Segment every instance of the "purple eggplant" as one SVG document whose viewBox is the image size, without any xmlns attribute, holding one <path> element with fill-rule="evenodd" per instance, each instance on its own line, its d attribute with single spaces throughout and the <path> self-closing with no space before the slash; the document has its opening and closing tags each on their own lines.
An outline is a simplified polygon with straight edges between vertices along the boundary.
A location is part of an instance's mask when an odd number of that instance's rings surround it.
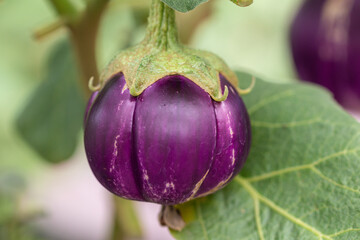
<svg viewBox="0 0 360 240">
<path fill-rule="evenodd" d="M 350 95 L 360 97 L 360 0 L 305 0 L 300 10 L 292 23 L 290 34 L 291 46 L 293 56 L 296 69 L 300 78 L 303 80 L 319 84 L 327 88 L 333 93 L 335 98 L 341 103 L 348 101 Z"/>
<path fill-rule="evenodd" d="M 84 120 L 83 122 L 85 126 L 87 116 L 89 111 L 91 107 L 93 102 L 97 96 L 99 92 L 100 91 L 94 91 L 91 95 L 88 101 L 88 103 L 85 110 Z"/>
<path fill-rule="evenodd" d="M 241 169 L 247 157 L 250 148 L 251 134 L 249 117 L 244 104 L 234 87 L 221 75 L 221 88 L 228 86 L 229 94 L 226 100 L 221 102 L 216 102 L 201 88 L 189 79 L 179 75 L 167 76 L 157 81 L 144 90 L 142 94 L 136 97 L 130 95 L 123 74 L 119 73 L 110 79 L 96 97 L 90 98 L 88 105 L 90 109 L 85 117 L 85 150 L 92 171 L 101 184 L 111 192 L 121 197 L 134 200 L 153 202 L 166 205 L 172 205 L 182 203 L 197 197 L 207 195 L 225 186 Z"/>
</svg>

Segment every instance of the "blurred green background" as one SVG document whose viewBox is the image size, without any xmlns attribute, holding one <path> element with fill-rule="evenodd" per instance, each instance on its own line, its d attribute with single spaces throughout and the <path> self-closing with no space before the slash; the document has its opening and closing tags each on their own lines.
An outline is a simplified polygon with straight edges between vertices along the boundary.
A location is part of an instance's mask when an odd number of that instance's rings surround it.
<svg viewBox="0 0 360 240">
<path fill-rule="evenodd" d="M 39 199 L 43 199 L 43 194 L 59 189 L 64 195 L 69 194 L 60 179 L 55 187 L 49 183 L 49 174 L 53 180 L 64 169 L 74 169 L 65 176 L 67 184 L 78 181 L 85 172 L 84 179 L 92 178 L 83 149 L 82 140 L 82 126 L 84 107 L 86 101 L 82 90 L 79 70 L 69 38 L 69 33 L 65 27 L 39 37 L 42 30 L 59 19 L 48 0 L 1 0 L 0 5 L 0 197 L 0 239 L 39 239 L 39 236 L 50 239 L 62 239 L 52 237 L 51 231 L 30 223 L 40 219 L 46 222 L 47 208 Z M 212 51 L 220 56 L 234 69 L 244 69 L 280 82 L 294 81 L 295 76 L 288 44 L 288 28 L 301 0 L 285 0 L 275 4 L 271 1 L 255 1 L 250 7 L 240 8 L 229 1 L 219 0 L 212 0 L 185 14 L 178 14 L 178 25 L 181 39 L 196 48 Z M 99 71 L 120 50 L 141 40 L 145 29 L 147 10 L 150 0 L 112 0 L 108 5 L 101 21 L 96 52 Z M 85 202 L 93 196 L 75 196 L 68 201 Z M 78 238 L 65 233 L 63 239 L 83 239 L 79 228 Z M 86 1 L 76 0 L 75 4 L 80 9 L 84 8 Z M 99 188 L 95 180 L 85 186 L 90 188 L 94 185 Z M 148 220 L 156 225 L 156 215 Z M 72 216 L 64 207 L 65 215 Z M 108 233 L 98 239 L 107 239 Z M 100 203 L 107 207 L 106 200 Z M 111 226 L 102 232 L 111 231 Z M 104 224 L 111 225 L 111 219 Z M 150 239 L 145 233 L 144 239 Z"/>
</svg>

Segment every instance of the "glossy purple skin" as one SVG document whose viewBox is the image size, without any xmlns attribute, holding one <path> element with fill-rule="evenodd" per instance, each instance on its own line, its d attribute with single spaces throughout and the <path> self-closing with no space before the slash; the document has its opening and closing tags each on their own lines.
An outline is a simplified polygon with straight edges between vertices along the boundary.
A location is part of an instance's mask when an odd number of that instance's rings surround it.
<svg viewBox="0 0 360 240">
<path fill-rule="evenodd" d="M 223 187 L 239 172 L 245 161 L 249 151 L 251 138 L 249 117 L 243 102 L 235 90 L 225 78 L 221 77 L 222 88 L 226 84 L 229 89 L 229 95 L 226 101 L 216 102 L 202 89 L 187 78 L 180 76 L 169 76 L 159 80 L 150 86 L 138 97 L 131 96 L 127 88 L 123 75 L 119 74 L 112 78 L 98 95 L 94 102 L 90 99 L 91 109 L 87 117 L 85 127 L 85 147 L 90 167 L 101 184 L 114 194 L 129 199 L 152 202 L 168 205 L 178 204 L 200 196 L 206 195 Z"/>
<path fill-rule="evenodd" d="M 83 124 L 84 123 L 85 126 L 87 116 L 90 109 L 92 105 L 92 104 L 96 98 L 99 92 L 100 91 L 96 91 L 92 93 L 88 101 L 88 103 L 85 110 L 84 120 Z"/>
<path fill-rule="evenodd" d="M 334 21 L 335 17 L 325 18 L 323 14 L 327 0 L 306 0 L 292 23 L 290 35 L 291 45 L 294 61 L 299 77 L 303 80 L 313 82 L 321 85 L 329 89 L 340 103 L 343 103 L 348 93 L 351 93 L 360 97 L 360 0 L 354 0 L 353 4 L 349 5 L 350 10 L 343 20 L 339 19 Z M 339 37 L 344 39 L 339 41 Z M 342 22 L 345 18 L 345 24 Z"/>
</svg>

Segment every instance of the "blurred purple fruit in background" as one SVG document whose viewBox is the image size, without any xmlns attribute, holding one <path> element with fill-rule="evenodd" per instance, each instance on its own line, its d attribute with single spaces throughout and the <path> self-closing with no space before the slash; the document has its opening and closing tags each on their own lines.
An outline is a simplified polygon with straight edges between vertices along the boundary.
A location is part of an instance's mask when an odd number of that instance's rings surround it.
<svg viewBox="0 0 360 240">
<path fill-rule="evenodd" d="M 239 172 L 245 161 L 249 151 L 251 138 L 249 117 L 244 104 L 234 87 L 221 75 L 222 90 L 226 84 L 229 89 L 228 98 L 222 102 L 216 102 L 202 89 L 190 80 L 182 76 L 168 76 L 161 79 L 150 86 L 138 97 L 131 96 L 128 89 L 123 74 L 118 74 L 111 78 L 95 98 L 90 98 L 91 109 L 86 117 L 85 132 L 85 147 L 88 160 L 93 172 L 101 184 L 116 195 L 129 199 L 152 202 L 169 205 L 182 203 L 197 197 L 209 194 L 223 187 Z"/>
<path fill-rule="evenodd" d="M 299 77 L 303 80 L 313 82 L 321 85 L 327 88 L 333 93 L 336 100 L 345 105 L 354 100 L 358 101 L 360 97 L 360 0 L 305 0 L 300 10 L 292 24 L 290 34 L 292 51 L 295 64 Z"/>
</svg>

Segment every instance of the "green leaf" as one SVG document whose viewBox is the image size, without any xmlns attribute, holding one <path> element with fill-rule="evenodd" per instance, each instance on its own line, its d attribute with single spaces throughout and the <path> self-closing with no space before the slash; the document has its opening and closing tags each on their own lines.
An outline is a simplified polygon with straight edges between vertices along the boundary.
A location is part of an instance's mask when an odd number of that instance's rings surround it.
<svg viewBox="0 0 360 240">
<path fill-rule="evenodd" d="M 207 0 L 169 0 L 160 0 L 163 2 L 173 9 L 184 13 L 189 11 L 193 9 L 199 5 L 200 4 L 207 1 Z"/>
<path fill-rule="evenodd" d="M 17 119 L 17 126 L 19 131 L 25 140 L 46 160 L 52 162 L 58 162 L 69 158 L 73 153 L 76 147 L 78 140 L 78 135 L 82 125 L 83 114 L 84 110 L 84 99 L 77 83 L 79 78 L 75 58 L 73 55 L 70 44 L 67 40 L 63 40 L 56 45 L 49 57 L 47 67 L 47 73 L 44 80 L 32 95 L 21 113 Z"/>
<path fill-rule="evenodd" d="M 32 34 L 37 28 L 56 20 L 53 12 L 45 1 L 9 0 L 3 0 L 0 4 L 0 76 L 0 109 L 1 113 L 0 122 L 0 170 L 7 171 L 16 171 L 20 174 L 31 174 L 39 169 L 43 165 L 38 156 L 20 137 L 16 131 L 14 125 L 14 121 L 25 101 L 33 89 L 39 82 L 44 58 L 49 48 L 57 38 L 56 36 L 52 37 L 47 40 L 40 43 L 34 41 Z"/>
<path fill-rule="evenodd" d="M 241 7 L 245 7 L 251 5 L 253 2 L 253 0 L 232 0 L 230 1 L 237 5 Z"/>
<path fill-rule="evenodd" d="M 257 79 L 253 92 L 243 97 L 251 118 L 253 138 L 251 152 L 243 170 L 228 186 L 213 195 L 190 202 L 178 207 L 188 225 L 180 232 L 172 232 L 177 239 L 208 239 L 287 240 L 294 239 L 341 240 L 360 239 L 360 124 L 340 108 L 326 91 L 312 85 L 298 84 L 273 84 Z M 251 76 L 243 73 L 238 73 L 242 88 L 249 84 Z"/>
</svg>

